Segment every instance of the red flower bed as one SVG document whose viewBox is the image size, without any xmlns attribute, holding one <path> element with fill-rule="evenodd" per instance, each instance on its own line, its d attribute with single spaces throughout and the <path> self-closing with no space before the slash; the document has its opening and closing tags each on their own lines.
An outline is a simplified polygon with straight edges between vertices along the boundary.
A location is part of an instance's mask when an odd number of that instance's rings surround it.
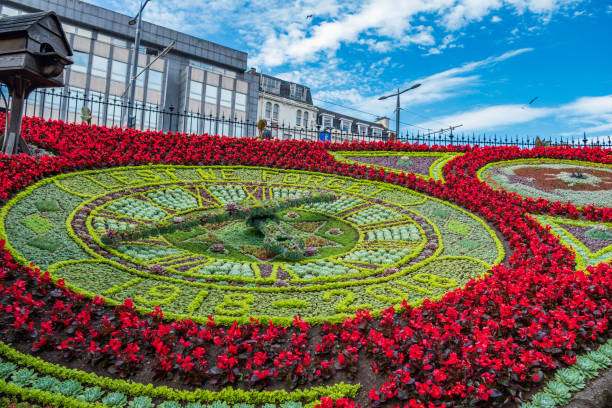
<svg viewBox="0 0 612 408">
<path fill-rule="evenodd" d="M 105 307 L 103 299 L 88 300 L 52 283 L 47 273 L 14 264 L 11 255 L 3 249 L 0 256 L 0 329 L 5 340 L 32 342 L 32 351 L 55 350 L 67 359 L 79 358 L 107 367 L 109 371 L 128 378 L 153 359 L 159 377 L 178 375 L 187 383 L 229 384 L 241 380 L 253 387 L 287 380 L 290 386 L 307 385 L 334 378 L 340 371 L 351 377 L 366 363 L 370 375 L 376 375 L 381 385 L 365 392 L 371 406 L 438 407 L 464 405 L 497 406 L 521 400 L 525 390 L 539 383 L 552 369 L 574 363 L 576 354 L 610 337 L 612 313 L 612 267 L 604 263 L 586 273 L 574 271 L 573 254 L 546 229 L 524 214 L 528 212 L 578 217 L 582 214 L 574 205 L 521 198 L 514 194 L 494 191 L 474 177 L 477 170 L 488 162 L 529 157 L 555 157 L 611 163 L 611 153 L 600 149 L 542 148 L 527 150 L 512 148 L 447 147 L 385 143 L 328 144 L 297 141 L 266 141 L 144 132 L 51 122 L 32 118 L 24 120 L 24 134 L 29 141 L 59 154 L 37 160 L 26 156 L 0 157 L 0 200 L 4 200 L 33 181 L 54 174 L 80 169 L 156 163 L 189 164 L 239 164 L 310 170 L 390 182 L 452 202 L 480 215 L 494 225 L 510 243 L 513 251 L 508 263 L 494 268 L 489 276 L 450 293 L 438 302 L 425 302 L 421 308 L 390 309 L 375 321 L 366 310 L 340 324 L 325 324 L 319 331 L 296 317 L 292 328 L 254 323 L 227 327 L 216 326 L 213 318 L 204 326 L 188 321 L 166 322 L 160 309 L 148 317 L 134 313 L 130 299 L 117 308 Z M 344 150 L 461 151 L 466 152 L 444 168 L 445 183 L 417 179 L 413 174 L 397 174 L 374 170 L 361 165 L 336 162 L 327 150 Z M 588 207 L 581 212 L 588 220 L 612 220 L 612 209 Z M 322 407 L 352 407 L 351 401 L 324 400 Z M 322 337 L 315 341 L 315 329 Z"/>
</svg>

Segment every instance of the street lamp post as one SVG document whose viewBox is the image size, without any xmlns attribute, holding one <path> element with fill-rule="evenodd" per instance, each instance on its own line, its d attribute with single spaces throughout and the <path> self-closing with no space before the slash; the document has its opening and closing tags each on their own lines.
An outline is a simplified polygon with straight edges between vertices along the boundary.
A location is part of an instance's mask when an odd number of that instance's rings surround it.
<svg viewBox="0 0 612 408">
<path fill-rule="evenodd" d="M 142 22 L 142 13 L 145 7 L 150 0 L 141 1 L 141 6 L 139 11 L 135 18 L 129 21 L 130 26 L 136 24 L 136 30 L 134 50 L 131 69 L 132 68 L 130 84 L 130 92 L 128 102 L 128 119 L 127 126 L 131 128 L 135 127 L 136 118 L 133 114 L 135 95 L 135 86 L 133 83 L 136 79 L 138 64 L 139 50 L 140 46 Z"/>
<path fill-rule="evenodd" d="M 386 99 L 390 97 L 396 96 L 396 138 L 399 139 L 400 105 L 400 95 L 410 90 L 412 90 L 418 88 L 422 84 L 418 83 L 410 87 L 400 91 L 399 87 L 396 92 L 392 94 L 384 96 L 378 98 L 378 100 L 382 100 Z"/>
</svg>

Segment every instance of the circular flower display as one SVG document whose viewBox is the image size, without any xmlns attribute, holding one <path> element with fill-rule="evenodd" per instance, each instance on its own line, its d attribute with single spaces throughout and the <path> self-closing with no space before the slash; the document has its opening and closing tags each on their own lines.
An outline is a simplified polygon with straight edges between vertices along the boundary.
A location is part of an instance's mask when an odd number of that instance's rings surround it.
<svg viewBox="0 0 612 408">
<path fill-rule="evenodd" d="M 576 205 L 586 205 L 595 204 L 599 206 L 612 207 L 612 166 L 601 164 L 576 161 L 543 159 L 532 159 L 530 160 L 514 160 L 489 164 L 479 171 L 479 178 L 494 188 L 501 188 L 518 194 L 536 199 L 540 197 L 553 201 L 570 202 Z"/>
<path fill-rule="evenodd" d="M 43 180 L 17 196 L 3 208 L 1 224 L 15 256 L 49 270 L 54 277 L 64 279 L 73 290 L 91 296 L 98 295 L 119 303 L 130 297 L 144 312 L 162 306 L 166 315 L 204 321 L 212 314 L 220 321 L 241 321 L 252 317 L 290 323 L 296 314 L 310 321 L 339 320 L 364 308 L 378 311 L 406 300 L 413 305 L 438 297 L 480 275 L 504 258 L 503 248 L 495 233 L 482 220 L 455 206 L 394 185 L 319 173 L 247 167 L 143 166 L 71 173 Z M 333 202 L 312 202 L 278 210 L 269 226 L 280 240 L 296 242 L 302 249 L 299 259 L 271 249 L 270 237 L 247 218 L 223 216 L 250 205 L 254 209 L 263 204 L 308 197 L 314 190 L 335 196 Z M 196 222 L 216 211 L 216 219 Z M 130 236 L 110 242 L 108 236 Z"/>
</svg>

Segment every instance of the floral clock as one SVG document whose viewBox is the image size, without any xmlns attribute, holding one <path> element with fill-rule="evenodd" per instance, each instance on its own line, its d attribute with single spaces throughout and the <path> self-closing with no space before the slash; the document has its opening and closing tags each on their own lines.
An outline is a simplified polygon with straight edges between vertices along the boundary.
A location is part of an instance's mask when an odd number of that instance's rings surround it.
<svg viewBox="0 0 612 408">
<path fill-rule="evenodd" d="M 364 308 L 379 311 L 406 300 L 415 306 L 427 298 L 436 298 L 484 273 L 504 258 L 503 245 L 484 221 L 453 205 L 393 185 L 310 172 L 242 167 L 143 166 L 71 173 L 43 180 L 17 196 L 3 208 L 1 225 L 14 254 L 23 260 L 49 270 L 54 278 L 64 280 L 74 291 L 116 302 L 131 297 L 144 312 L 162 306 L 167 316 L 205 321 L 210 315 L 223 322 L 247 320 L 251 317 L 288 323 L 298 314 L 310 322 L 337 321 Z M 338 198 L 332 202 L 307 204 L 282 210 L 277 215 L 282 228 L 305 242 L 308 250 L 304 259 L 294 261 L 265 249 L 261 235 L 241 218 L 195 226 L 190 230 L 163 231 L 144 238 L 123 241 L 118 245 L 108 245 L 103 238 L 109 230 L 149 229 L 162 222 L 194 217 L 233 203 L 245 203 L 305 196 L 314 190 L 332 193 Z"/>
</svg>

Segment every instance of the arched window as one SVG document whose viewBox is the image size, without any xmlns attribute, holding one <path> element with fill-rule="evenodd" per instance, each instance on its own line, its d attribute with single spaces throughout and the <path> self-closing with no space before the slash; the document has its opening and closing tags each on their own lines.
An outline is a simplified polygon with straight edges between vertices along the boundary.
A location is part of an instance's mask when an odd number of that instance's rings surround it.
<svg viewBox="0 0 612 408">
<path fill-rule="evenodd" d="M 309 116 L 307 111 L 304 111 L 303 116 L 303 124 L 304 128 L 307 128 L 308 126 L 308 116 Z"/>
<path fill-rule="evenodd" d="M 274 104 L 273 111 L 273 115 L 272 119 L 274 122 L 278 122 L 279 112 L 279 106 L 278 104 Z"/>
<path fill-rule="evenodd" d="M 267 102 L 265 106 L 265 118 L 268 119 L 271 117 L 271 103 L 269 102 Z"/>
<path fill-rule="evenodd" d="M 301 113 L 302 114 L 301 110 L 297 110 L 296 117 L 296 126 L 300 126 L 301 124 L 302 117 Z"/>
</svg>

